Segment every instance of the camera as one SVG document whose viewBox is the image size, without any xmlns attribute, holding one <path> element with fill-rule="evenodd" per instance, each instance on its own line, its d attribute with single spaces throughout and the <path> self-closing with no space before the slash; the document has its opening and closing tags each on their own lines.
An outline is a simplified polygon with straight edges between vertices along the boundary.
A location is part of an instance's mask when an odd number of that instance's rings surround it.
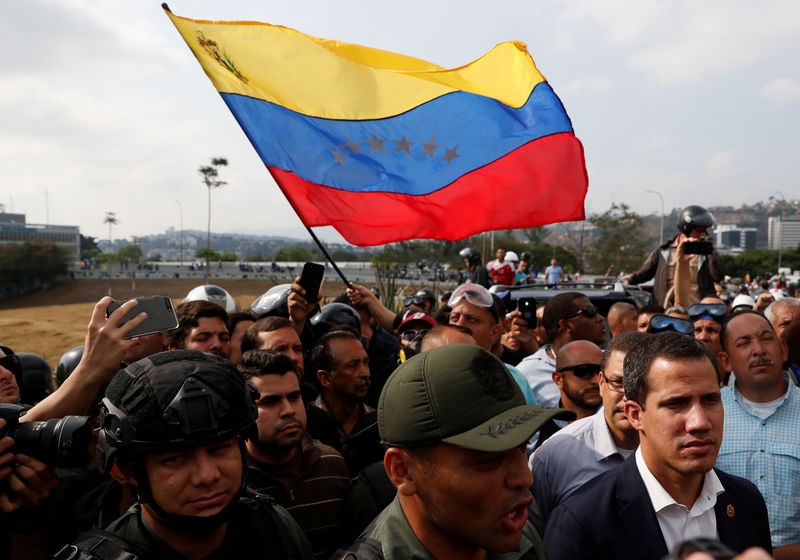
<svg viewBox="0 0 800 560">
<path fill-rule="evenodd" d="M 27 410 L 24 406 L 13 404 L 0 404 L 0 417 L 7 423 L 0 431 L 0 437 L 8 436 L 13 438 L 15 443 L 12 451 L 30 456 L 48 464 L 60 467 L 75 467 L 86 466 L 91 460 L 88 448 L 92 433 L 87 416 L 67 416 L 44 421 L 20 422 L 18 417 Z"/>
<path fill-rule="evenodd" d="M 705 240 L 701 240 L 699 241 L 692 241 L 684 243 L 684 253 L 688 255 L 689 254 L 708 255 L 713 252 L 713 245 L 711 241 Z"/>
</svg>

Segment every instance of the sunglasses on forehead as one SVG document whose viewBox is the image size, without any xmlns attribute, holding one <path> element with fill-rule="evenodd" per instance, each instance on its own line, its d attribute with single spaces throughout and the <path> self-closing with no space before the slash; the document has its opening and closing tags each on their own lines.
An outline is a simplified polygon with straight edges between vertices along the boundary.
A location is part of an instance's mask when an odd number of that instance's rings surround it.
<svg viewBox="0 0 800 560">
<path fill-rule="evenodd" d="M 590 319 L 595 317 L 598 315 L 599 311 L 597 307 L 593 305 L 589 305 L 574 312 L 563 318 L 566 319 L 570 319 L 583 315 Z"/>
<path fill-rule="evenodd" d="M 14 355 L 8 355 L 0 358 L 0 366 L 8 370 L 14 374 L 18 376 L 21 370 L 18 356 Z"/>
<path fill-rule="evenodd" d="M 566 366 L 556 370 L 557 372 L 562 373 L 568 371 L 572 371 L 574 376 L 584 379 L 589 379 L 598 374 L 601 368 L 600 364 L 585 363 L 576 365 Z"/>
</svg>

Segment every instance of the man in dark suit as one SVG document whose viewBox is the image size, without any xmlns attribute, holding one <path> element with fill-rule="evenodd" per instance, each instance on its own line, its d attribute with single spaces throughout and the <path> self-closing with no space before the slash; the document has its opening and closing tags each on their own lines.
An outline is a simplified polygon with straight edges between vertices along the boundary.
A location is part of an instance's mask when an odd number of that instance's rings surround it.
<svg viewBox="0 0 800 560">
<path fill-rule="evenodd" d="M 717 539 L 737 552 L 756 545 L 771 551 L 767 513 L 763 498 L 751 482 L 713 469 L 721 442 L 723 418 L 716 359 L 703 345 L 687 335 L 663 332 L 628 353 L 624 362 L 625 414 L 640 436 L 640 448 L 625 463 L 590 482 L 553 511 L 544 534 L 548 559 L 660 559 L 682 541 L 697 538 Z"/>
</svg>

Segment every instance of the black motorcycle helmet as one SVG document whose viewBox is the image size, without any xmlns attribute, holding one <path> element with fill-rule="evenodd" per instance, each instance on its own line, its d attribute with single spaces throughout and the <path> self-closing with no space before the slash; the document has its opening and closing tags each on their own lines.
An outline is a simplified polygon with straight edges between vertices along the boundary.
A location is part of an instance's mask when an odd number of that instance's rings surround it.
<svg viewBox="0 0 800 560">
<path fill-rule="evenodd" d="M 61 385 L 78 365 L 82 358 L 84 350 L 84 346 L 79 346 L 68 351 L 63 354 L 56 369 L 56 381 L 59 387 Z"/>
<path fill-rule="evenodd" d="M 330 303 L 322 307 L 319 312 L 312 317 L 310 321 L 312 332 L 315 339 L 318 339 L 327 333 L 334 330 L 347 330 L 361 337 L 361 319 L 359 314 L 352 306 L 342 303 Z"/>
<path fill-rule="evenodd" d="M 288 297 L 290 293 L 291 284 L 280 284 L 274 286 L 261 295 L 251 304 L 250 309 L 257 315 L 259 319 L 270 316 L 276 316 L 289 317 L 288 304 Z"/>
<path fill-rule="evenodd" d="M 715 227 L 716 223 L 712 214 L 704 208 L 696 205 L 692 205 L 685 208 L 679 215 L 677 226 L 680 232 L 687 235 L 696 227 L 700 227 L 708 229 Z"/>
<path fill-rule="evenodd" d="M 530 263 L 532 259 L 532 257 L 531 253 L 527 251 L 523 251 L 520 255 L 521 260 L 525 262 Z"/>
<path fill-rule="evenodd" d="M 459 252 L 459 256 L 463 259 L 468 259 L 469 264 L 477 263 L 481 263 L 481 253 L 476 249 L 469 247 L 463 249 Z"/>
<path fill-rule="evenodd" d="M 43 357 L 36 354 L 25 352 L 20 352 L 16 354 L 20 363 L 21 376 L 17 380 L 20 391 L 20 403 L 32 405 L 42 400 L 54 390 L 52 371 L 50 365 Z"/>
</svg>

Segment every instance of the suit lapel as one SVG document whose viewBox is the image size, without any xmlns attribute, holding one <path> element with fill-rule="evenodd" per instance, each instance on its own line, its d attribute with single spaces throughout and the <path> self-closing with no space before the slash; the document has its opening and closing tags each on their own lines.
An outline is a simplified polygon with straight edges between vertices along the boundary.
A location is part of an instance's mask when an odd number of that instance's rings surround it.
<svg viewBox="0 0 800 560">
<path fill-rule="evenodd" d="M 661 558 L 668 553 L 665 541 L 662 534 L 646 488 L 638 472 L 635 461 L 635 456 L 631 455 L 618 471 L 617 492 L 619 515 L 625 534 L 625 542 L 632 548 L 630 558 Z"/>
</svg>

